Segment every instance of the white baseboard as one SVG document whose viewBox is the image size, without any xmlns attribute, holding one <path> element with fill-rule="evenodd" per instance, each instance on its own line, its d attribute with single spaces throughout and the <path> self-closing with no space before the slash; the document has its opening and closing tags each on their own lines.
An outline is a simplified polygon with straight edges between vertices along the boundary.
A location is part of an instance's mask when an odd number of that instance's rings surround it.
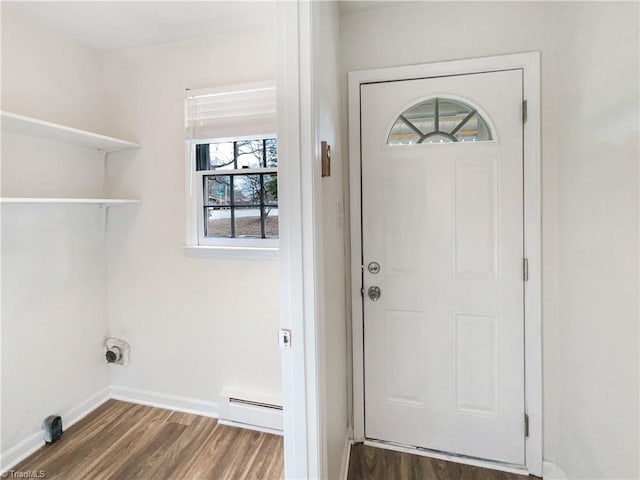
<svg viewBox="0 0 640 480">
<path fill-rule="evenodd" d="M 40 448 L 45 445 L 44 438 L 44 431 L 41 429 L 27 437 L 16 445 L 2 452 L 0 461 L 1 469 L 1 473 L 3 474 Z M 65 412 L 59 413 L 62 418 L 63 427 L 65 430 L 73 425 L 97 408 L 109 399 L 109 388 L 106 388 L 88 398 L 78 405 Z"/>
<path fill-rule="evenodd" d="M 353 441 L 347 433 L 344 444 L 342 457 L 341 470 L 341 480 L 348 480 L 348 473 L 350 460 L 351 448 Z"/>
<path fill-rule="evenodd" d="M 543 480 L 565 480 L 568 478 L 565 473 L 556 463 L 549 461 L 544 460 L 543 463 Z"/>
<path fill-rule="evenodd" d="M 43 431 L 39 430 L 26 438 L 14 446 L 1 453 L 1 473 L 3 474 L 12 468 L 27 457 L 45 445 Z"/>
<path fill-rule="evenodd" d="M 124 401 L 186 413 L 215 418 L 218 418 L 218 405 L 215 403 L 192 398 L 172 395 L 127 387 L 113 385 L 111 388 L 110 398 Z"/>
</svg>

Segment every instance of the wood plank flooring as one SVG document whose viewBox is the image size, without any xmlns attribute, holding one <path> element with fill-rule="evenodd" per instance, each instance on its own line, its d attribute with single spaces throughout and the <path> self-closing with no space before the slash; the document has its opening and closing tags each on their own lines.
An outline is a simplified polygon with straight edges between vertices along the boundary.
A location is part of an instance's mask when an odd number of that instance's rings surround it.
<svg viewBox="0 0 640 480">
<path fill-rule="evenodd" d="M 538 478 L 513 474 L 426 457 L 366 446 L 362 444 L 356 444 L 351 447 L 348 480 L 531 480 Z"/>
<path fill-rule="evenodd" d="M 279 480 L 283 478 L 283 437 L 221 425 L 215 419 L 112 400 L 104 404 L 65 432 L 59 441 L 40 449 L 11 470 L 15 472 L 43 472 L 48 480 L 179 480 Z M 356 444 L 352 446 L 349 467 L 348 480 L 532 480 L 536 478 L 518 475 Z"/>
<path fill-rule="evenodd" d="M 215 419 L 118 401 L 111 399 L 65 432 L 60 440 L 39 450 L 12 469 L 16 472 L 43 471 L 47 480 L 143 480 L 205 479 L 210 480 L 279 480 L 283 478 L 283 442 L 280 436 L 221 425 Z"/>
</svg>

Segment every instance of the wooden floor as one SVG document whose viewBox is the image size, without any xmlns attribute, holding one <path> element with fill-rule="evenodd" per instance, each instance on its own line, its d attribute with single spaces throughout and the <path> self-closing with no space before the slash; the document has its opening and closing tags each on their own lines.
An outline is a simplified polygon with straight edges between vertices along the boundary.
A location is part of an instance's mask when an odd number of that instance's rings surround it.
<svg viewBox="0 0 640 480">
<path fill-rule="evenodd" d="M 283 478 L 283 437 L 218 424 L 215 419 L 117 401 L 110 400 L 65 432 L 60 440 L 41 449 L 12 469 L 17 472 L 42 471 L 47 479 L 82 480 L 128 480 L 132 479 L 161 480 L 185 479 L 232 480 L 241 479 L 274 480 Z"/>
<path fill-rule="evenodd" d="M 420 456 L 367 446 L 360 444 L 352 445 L 349 467 L 348 480 L 531 480 L 538 478 L 536 477 L 513 474 Z"/>
</svg>

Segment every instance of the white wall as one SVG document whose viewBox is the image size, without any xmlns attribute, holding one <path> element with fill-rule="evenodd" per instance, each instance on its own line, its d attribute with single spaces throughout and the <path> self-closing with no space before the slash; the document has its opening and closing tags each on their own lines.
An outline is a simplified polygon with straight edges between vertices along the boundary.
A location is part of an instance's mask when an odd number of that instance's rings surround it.
<svg viewBox="0 0 640 480">
<path fill-rule="evenodd" d="M 116 197 L 129 195 L 144 200 L 139 208 L 110 220 L 108 238 L 109 321 L 112 334 L 131 343 L 131 364 L 126 368 L 112 366 L 111 372 L 114 385 L 157 392 L 217 403 L 223 387 L 281 397 L 280 354 L 277 345 L 277 331 L 279 323 L 279 280 L 277 260 L 228 260 L 187 257 L 182 249 L 185 238 L 184 89 L 275 79 L 275 29 L 269 18 L 262 27 L 207 38 L 107 53 L 105 57 L 105 73 L 112 134 L 130 132 L 143 147 L 132 161 L 110 160 L 107 169 L 108 194 Z"/>
<path fill-rule="evenodd" d="M 111 384 L 215 403 L 223 386 L 281 397 L 280 360 L 276 333 L 279 322 L 279 278 L 277 261 L 218 260 L 187 257 L 182 250 L 185 228 L 183 103 L 185 87 L 196 88 L 271 79 L 275 77 L 275 29 L 270 18 L 260 28 L 196 40 L 104 54 L 81 45 L 52 28 L 34 23 L 2 2 L 2 109 L 141 142 L 143 149 L 110 154 L 106 166 L 100 155 L 87 149 L 2 132 L 2 187 L 4 196 L 105 196 L 142 198 L 142 206 L 110 208 L 104 225 L 98 206 L 2 206 L 2 452 L 38 431 L 46 414 L 66 412 Z M 110 334 L 129 340 L 132 347 L 130 367 L 108 367 L 104 362 L 103 339 Z"/>
<path fill-rule="evenodd" d="M 571 478 L 638 478 L 638 467 L 638 15 L 637 3 L 470 2 L 372 4 L 368 10 L 347 9 L 342 16 L 342 78 L 345 86 L 347 71 L 537 50 L 542 52 L 543 311 L 544 387 L 544 458 L 557 462 Z"/>
<path fill-rule="evenodd" d="M 2 17 L 2 110 L 9 111 L 87 130 L 102 131 L 107 123 L 104 113 L 104 85 L 102 79 L 102 59 L 99 52 L 67 37 L 58 31 L 23 14 L 14 2 L 2 2 L 0 10 Z"/>
<path fill-rule="evenodd" d="M 322 347 L 320 359 L 324 373 L 325 388 L 323 401 L 324 431 L 326 445 L 326 478 L 333 479 L 340 478 L 345 446 L 348 436 L 348 368 L 347 355 L 346 276 L 349 263 L 346 257 L 344 206 L 345 178 L 345 166 L 342 143 L 342 130 L 340 78 L 340 27 L 338 6 L 336 2 L 314 2 L 312 6 L 313 112 L 315 123 L 318 154 L 321 141 L 327 141 L 331 148 L 331 176 L 321 179 L 322 217 L 321 229 L 324 249 L 324 305 L 319 334 Z"/>
<path fill-rule="evenodd" d="M 2 412 L 2 452 L 6 451 L 39 430 L 45 417 L 52 414 L 61 414 L 64 422 L 75 408 L 109 385 L 108 370 L 104 361 L 102 345 L 107 334 L 104 247 L 100 208 L 95 206 L 25 205 L 2 205 Z"/>
<path fill-rule="evenodd" d="M 2 311 L 1 335 L 2 423 L 1 449 L 3 453 L 39 430 L 45 417 L 54 413 L 63 414 L 63 421 L 82 403 L 109 385 L 108 369 L 104 362 L 102 344 L 107 332 L 106 299 L 106 269 L 102 215 L 98 206 L 24 205 L 2 205 Z M 98 53 L 15 15 L 6 3 L 2 4 L 2 109 L 86 128 L 97 128 L 104 120 L 102 109 L 101 59 Z M 2 131 L 2 196 L 101 196 L 103 192 L 104 163 L 97 151 L 20 134 Z"/>
<path fill-rule="evenodd" d="M 639 72 L 639 3 L 589 5 L 558 5 L 558 80 L 554 96 L 560 121 L 556 132 L 557 152 L 558 296 L 558 339 L 557 390 L 548 393 L 558 397 L 557 460 L 571 478 L 639 478 L 638 355 L 639 316 L 638 309 L 638 199 L 640 151 Z M 573 121 L 565 121 L 567 111 L 572 113 Z"/>
</svg>

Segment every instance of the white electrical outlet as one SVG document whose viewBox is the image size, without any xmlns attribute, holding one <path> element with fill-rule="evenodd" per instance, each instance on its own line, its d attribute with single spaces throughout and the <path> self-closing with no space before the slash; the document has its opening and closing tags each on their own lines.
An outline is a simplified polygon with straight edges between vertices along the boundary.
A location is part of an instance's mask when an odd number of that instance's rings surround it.
<svg viewBox="0 0 640 480">
<path fill-rule="evenodd" d="M 105 354 L 107 362 L 124 366 L 127 366 L 129 362 L 130 348 L 129 344 L 122 340 L 115 338 L 108 338 L 105 343 L 106 350 Z"/>
<path fill-rule="evenodd" d="M 280 349 L 287 349 L 291 348 L 291 330 L 287 329 L 280 329 L 279 332 L 279 345 Z"/>
</svg>

